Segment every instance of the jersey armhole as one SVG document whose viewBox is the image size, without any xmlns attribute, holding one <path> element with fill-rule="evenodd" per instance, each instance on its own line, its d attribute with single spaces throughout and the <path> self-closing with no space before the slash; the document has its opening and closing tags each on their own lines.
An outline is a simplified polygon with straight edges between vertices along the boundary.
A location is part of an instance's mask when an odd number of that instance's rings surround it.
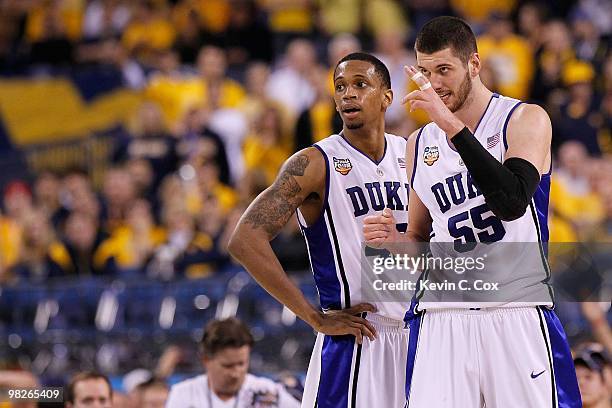
<svg viewBox="0 0 612 408">
<path fill-rule="evenodd" d="M 317 144 L 313 144 L 312 147 L 314 147 L 320 152 L 324 159 L 325 163 L 325 170 L 326 174 L 325 181 L 325 188 L 323 201 L 320 213 L 313 224 L 309 226 L 301 213 L 298 208 L 296 211 L 297 219 L 299 224 L 302 229 L 307 229 L 313 226 L 318 224 L 323 218 L 325 211 L 328 205 L 328 201 L 330 185 L 330 176 L 329 161 L 327 156 L 323 149 Z"/>
<path fill-rule="evenodd" d="M 419 131 L 416 138 L 414 155 L 413 160 L 413 167 L 410 182 L 410 188 L 414 190 L 414 181 L 416 173 L 417 167 L 418 156 L 419 148 L 419 144 L 420 138 L 422 133 L 425 128 L 425 126 L 423 126 Z"/>
</svg>

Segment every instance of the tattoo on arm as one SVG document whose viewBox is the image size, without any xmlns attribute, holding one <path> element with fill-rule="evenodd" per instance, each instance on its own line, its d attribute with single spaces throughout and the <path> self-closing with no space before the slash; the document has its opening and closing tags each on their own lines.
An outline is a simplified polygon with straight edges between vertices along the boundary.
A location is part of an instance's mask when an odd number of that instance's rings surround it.
<svg viewBox="0 0 612 408">
<path fill-rule="evenodd" d="M 295 177 L 304 175 L 310 161 L 309 157 L 305 154 L 301 154 L 288 161 L 273 184 L 258 197 L 245 215 L 244 222 L 250 225 L 255 229 L 264 229 L 268 235 L 272 239 L 287 222 L 292 214 L 302 202 L 302 198 L 297 195 L 301 192 L 301 188 Z"/>
</svg>

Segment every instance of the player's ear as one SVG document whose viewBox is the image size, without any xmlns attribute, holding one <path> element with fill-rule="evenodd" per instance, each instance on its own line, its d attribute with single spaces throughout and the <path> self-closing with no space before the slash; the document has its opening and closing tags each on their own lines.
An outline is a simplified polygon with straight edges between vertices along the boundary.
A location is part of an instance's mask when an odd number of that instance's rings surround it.
<svg viewBox="0 0 612 408">
<path fill-rule="evenodd" d="M 480 58 L 478 53 L 472 53 L 468 61 L 468 67 L 469 73 L 471 77 L 475 77 L 478 76 L 481 69 L 481 65 Z"/>
<path fill-rule="evenodd" d="M 386 110 L 391 104 L 393 100 L 393 91 L 390 89 L 388 89 L 384 91 L 383 96 L 383 108 Z"/>
</svg>

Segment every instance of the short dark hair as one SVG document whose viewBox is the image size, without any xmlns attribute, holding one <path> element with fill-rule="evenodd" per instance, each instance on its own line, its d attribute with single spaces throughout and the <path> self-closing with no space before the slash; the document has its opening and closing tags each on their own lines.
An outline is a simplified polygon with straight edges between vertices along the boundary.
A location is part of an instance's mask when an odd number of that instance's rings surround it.
<svg viewBox="0 0 612 408">
<path fill-rule="evenodd" d="M 391 88 L 391 83 L 390 74 L 388 69 L 383 62 L 374 56 L 370 54 L 361 52 L 356 52 L 347 55 L 342 58 L 336 65 L 334 72 L 334 79 L 338 66 L 342 63 L 348 61 L 363 61 L 371 63 L 375 67 L 375 72 L 379 77 L 385 90 Z"/>
<path fill-rule="evenodd" d="M 213 320 L 206 325 L 200 344 L 200 351 L 203 356 L 208 357 L 212 357 L 221 350 L 228 348 L 239 348 L 245 346 L 252 347 L 254 340 L 249 329 L 243 322 L 236 318 L 229 318 L 222 320 Z"/>
<path fill-rule="evenodd" d="M 64 398 L 66 402 L 74 403 L 75 394 L 75 390 L 76 384 L 82 381 L 93 380 L 101 379 L 105 381 L 109 389 L 109 394 L 112 398 L 112 387 L 110 382 L 108 378 L 104 375 L 100 373 L 92 371 L 86 371 L 84 372 L 80 372 L 74 375 L 70 380 L 66 388 L 66 392 Z"/>
<path fill-rule="evenodd" d="M 418 34 L 415 43 L 415 51 L 421 52 L 427 54 L 432 54 L 436 52 L 450 47 L 452 52 L 466 65 L 471 55 L 477 52 L 477 47 L 475 35 L 469 25 L 463 20 L 457 17 L 445 16 L 441 16 L 433 19 L 425 24 Z"/>
</svg>

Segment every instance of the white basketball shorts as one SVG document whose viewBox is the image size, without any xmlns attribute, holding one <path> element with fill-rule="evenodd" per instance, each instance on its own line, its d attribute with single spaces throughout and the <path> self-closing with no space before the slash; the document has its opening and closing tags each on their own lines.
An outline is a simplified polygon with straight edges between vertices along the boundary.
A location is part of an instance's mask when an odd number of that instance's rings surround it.
<svg viewBox="0 0 612 408">
<path fill-rule="evenodd" d="M 368 313 L 367 318 L 377 330 L 378 336 L 373 342 L 365 337 L 362 345 L 357 344 L 354 336 L 327 336 L 319 333 L 313 350 L 307 375 L 302 403 L 302 408 L 373 408 L 377 407 L 392 408 L 403 408 L 405 404 L 406 367 L 408 350 L 409 331 L 404 322 Z"/>
<path fill-rule="evenodd" d="M 552 310 L 542 307 L 517 307 L 513 308 L 427 310 L 410 318 L 410 341 L 407 371 L 407 408 L 577 408 L 582 407 L 573 361 L 563 328 Z"/>
</svg>

